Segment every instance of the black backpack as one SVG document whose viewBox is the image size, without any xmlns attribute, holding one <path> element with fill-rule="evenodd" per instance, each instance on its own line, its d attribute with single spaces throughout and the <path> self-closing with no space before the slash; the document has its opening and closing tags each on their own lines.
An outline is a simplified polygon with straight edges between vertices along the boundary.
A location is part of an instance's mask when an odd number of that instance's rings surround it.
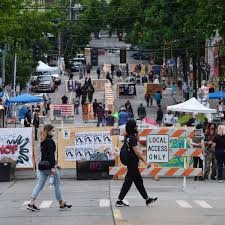
<svg viewBox="0 0 225 225">
<path fill-rule="evenodd" d="M 129 142 L 126 137 L 124 140 L 123 146 L 121 147 L 120 154 L 120 160 L 123 165 L 127 166 L 129 158 L 130 153 L 129 146 Z"/>
</svg>

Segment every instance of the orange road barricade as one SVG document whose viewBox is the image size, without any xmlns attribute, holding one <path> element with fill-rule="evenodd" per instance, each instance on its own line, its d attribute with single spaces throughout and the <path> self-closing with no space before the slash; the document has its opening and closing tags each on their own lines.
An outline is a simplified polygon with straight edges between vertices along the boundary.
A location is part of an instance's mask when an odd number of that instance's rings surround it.
<svg viewBox="0 0 225 225">
<path fill-rule="evenodd" d="M 143 177 L 165 176 L 168 177 L 183 177 L 183 188 L 187 187 L 186 186 L 186 177 L 202 176 L 202 168 L 192 168 L 190 164 L 190 157 L 201 157 L 203 153 L 203 149 L 199 148 L 200 149 L 193 148 L 191 143 L 191 139 L 197 136 L 202 134 L 202 130 L 197 130 L 191 127 L 191 128 L 181 127 L 183 128 L 167 127 L 161 127 L 159 128 L 146 129 L 139 131 L 139 144 L 140 148 L 145 156 L 146 156 L 146 161 L 158 165 L 150 168 L 145 168 L 141 165 L 139 169 Z M 116 178 L 122 178 L 126 175 L 127 168 L 118 163 L 116 167 L 110 167 L 110 175 L 112 175 Z M 180 159 L 181 165 L 176 166 L 173 159 Z M 189 161 L 189 167 L 187 166 Z"/>
</svg>

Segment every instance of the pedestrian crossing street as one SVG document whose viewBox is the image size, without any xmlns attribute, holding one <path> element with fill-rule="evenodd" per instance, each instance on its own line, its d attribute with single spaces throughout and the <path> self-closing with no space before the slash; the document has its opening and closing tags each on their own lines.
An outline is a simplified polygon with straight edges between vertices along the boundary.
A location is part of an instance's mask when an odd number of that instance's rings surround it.
<svg viewBox="0 0 225 225">
<path fill-rule="evenodd" d="M 203 200 L 168 200 L 167 204 L 166 205 L 170 207 L 188 209 L 197 209 L 195 208 L 210 209 L 217 208 L 222 205 L 220 201 L 218 205 L 217 202 L 218 201 L 208 200 L 209 201 Z M 47 200 L 43 200 L 39 202 L 38 201 L 39 207 L 40 209 L 49 208 L 58 207 L 58 203 L 55 201 Z M 111 204 L 110 200 L 106 198 L 107 199 L 100 199 L 95 201 L 94 207 L 107 208 L 108 208 L 112 205 Z M 130 202 L 126 199 L 124 201 L 129 204 L 130 204 L 130 207 L 143 206 L 144 206 L 144 202 L 142 200 L 142 204 Z M 153 204 L 158 206 L 156 207 L 164 207 L 166 202 L 166 200 L 159 200 Z M 29 202 L 30 201 L 26 201 L 22 203 L 22 208 L 26 207 L 26 206 Z M 113 207 L 115 205 L 116 199 L 115 202 L 112 203 Z M 224 206 L 225 208 L 225 204 L 224 202 Z M 72 201 L 71 204 L 73 204 Z"/>
</svg>

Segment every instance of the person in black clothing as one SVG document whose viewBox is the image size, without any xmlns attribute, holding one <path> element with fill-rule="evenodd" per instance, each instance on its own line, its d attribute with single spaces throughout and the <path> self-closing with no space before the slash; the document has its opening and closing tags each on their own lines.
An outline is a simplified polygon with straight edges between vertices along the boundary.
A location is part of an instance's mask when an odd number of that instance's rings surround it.
<svg viewBox="0 0 225 225">
<path fill-rule="evenodd" d="M 212 142 L 213 143 L 211 149 L 213 151 L 215 151 L 215 154 L 218 166 L 218 174 L 217 178 L 221 184 L 223 181 L 223 169 L 225 165 L 225 126 L 223 125 L 219 125 L 218 128 L 218 134 L 215 135 Z"/>
<path fill-rule="evenodd" d="M 99 67 L 98 66 L 97 73 L 98 79 L 100 79 L 101 71 Z"/>
<path fill-rule="evenodd" d="M 54 177 L 55 196 L 59 204 L 60 209 L 65 209 L 70 208 L 73 206 L 68 204 L 63 201 L 61 191 L 60 176 L 58 171 L 56 165 L 55 155 L 56 147 L 55 143 L 53 139 L 55 134 L 54 127 L 50 124 L 44 126 L 44 128 L 42 133 L 41 134 L 41 162 L 45 162 L 45 164 L 48 163 L 47 169 L 43 170 L 39 170 L 40 173 L 38 181 L 32 193 L 30 202 L 27 206 L 27 209 L 31 211 L 39 211 L 40 209 L 35 205 L 35 201 L 38 195 L 43 188 L 46 181 L 49 176 Z"/>
<path fill-rule="evenodd" d="M 111 85 L 113 85 L 113 82 L 111 76 L 110 78 L 110 73 L 108 72 L 107 71 L 106 78 L 107 79 L 110 81 Z"/>
<path fill-rule="evenodd" d="M 112 79 L 113 81 L 114 71 L 114 64 L 111 64 L 111 73 Z"/>
<path fill-rule="evenodd" d="M 62 104 L 68 104 L 68 98 L 65 94 L 61 99 L 62 100 Z"/>
<path fill-rule="evenodd" d="M 95 120 L 97 116 L 97 112 L 99 104 L 97 101 L 97 99 L 95 99 L 93 103 L 93 108 L 94 118 Z"/>
<path fill-rule="evenodd" d="M 143 156 L 138 147 L 137 126 L 136 122 L 133 118 L 127 122 L 126 127 L 126 133 L 127 133 L 124 139 L 124 142 L 126 142 L 128 146 L 128 152 L 129 150 L 127 165 L 127 173 L 122 188 L 118 197 L 118 201 L 116 202 L 116 206 L 121 207 L 126 206 L 130 206 L 123 201 L 123 200 L 126 195 L 131 187 L 133 182 L 143 198 L 145 199 L 147 205 L 157 200 L 157 198 L 149 198 L 147 193 L 143 184 L 143 180 L 140 173 L 138 168 L 139 160 L 143 161 L 148 167 L 151 167 L 151 164 L 147 162 L 145 158 Z"/>
<path fill-rule="evenodd" d="M 88 99 L 89 103 L 91 103 L 93 99 L 93 95 L 95 91 L 94 86 L 93 88 L 92 82 L 88 87 L 87 91 L 88 95 Z"/>
<path fill-rule="evenodd" d="M 81 101 L 81 105 L 84 105 L 86 103 L 87 97 L 87 91 L 88 85 L 86 84 L 84 84 L 81 89 L 82 100 Z"/>
<path fill-rule="evenodd" d="M 140 103 L 140 106 L 138 108 L 138 116 L 141 120 L 142 119 L 146 117 L 146 110 L 142 103 Z"/>
<path fill-rule="evenodd" d="M 31 108 L 29 107 L 28 106 L 27 111 L 24 116 L 24 127 L 30 127 L 31 123 L 31 118 L 32 120 L 31 115 Z"/>
<path fill-rule="evenodd" d="M 194 149 L 199 149 L 204 148 L 204 134 L 200 134 L 202 135 L 195 137 L 194 136 L 190 142 Z M 203 160 L 199 157 L 193 157 L 193 167 L 196 168 L 202 168 L 203 171 Z M 198 181 L 204 181 L 204 180 L 203 176 L 196 176 L 194 177 L 194 181 L 200 180 Z M 202 125 L 200 124 L 199 123 L 196 127 L 196 129 L 202 129 Z"/>
<path fill-rule="evenodd" d="M 163 118 L 163 110 L 161 109 L 161 105 L 158 105 L 157 116 L 156 121 L 159 126 L 161 126 Z"/>
<path fill-rule="evenodd" d="M 107 114 L 105 121 L 106 119 L 106 126 L 114 126 L 115 121 L 115 117 L 113 116 L 111 111 L 109 109 L 108 114 L 108 116 Z"/>
<path fill-rule="evenodd" d="M 145 74 L 142 78 L 142 84 L 145 85 L 143 84 L 148 83 L 148 79 L 146 75 Z"/>
<path fill-rule="evenodd" d="M 38 132 L 39 124 L 40 123 L 39 116 L 38 108 L 36 108 L 34 113 L 33 116 L 33 124 L 35 128 L 35 140 L 37 141 L 38 140 L 37 136 Z"/>
</svg>

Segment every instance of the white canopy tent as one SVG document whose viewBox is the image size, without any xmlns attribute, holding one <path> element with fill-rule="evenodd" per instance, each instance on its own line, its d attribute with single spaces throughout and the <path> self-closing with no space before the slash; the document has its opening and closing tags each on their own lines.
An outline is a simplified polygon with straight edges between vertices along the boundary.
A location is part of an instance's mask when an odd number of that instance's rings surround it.
<svg viewBox="0 0 225 225">
<path fill-rule="evenodd" d="M 170 106 L 167 106 L 167 110 L 180 112 L 195 113 L 202 113 L 207 114 L 212 113 L 216 113 L 217 111 L 216 109 L 212 109 L 204 106 L 195 98 L 194 97 L 190 99 L 189 100 L 182 103 Z"/>
<path fill-rule="evenodd" d="M 55 68 L 53 68 L 44 63 L 45 62 L 40 61 L 39 60 L 38 65 L 36 69 L 37 72 L 41 72 L 54 71 L 57 69 Z"/>
</svg>

